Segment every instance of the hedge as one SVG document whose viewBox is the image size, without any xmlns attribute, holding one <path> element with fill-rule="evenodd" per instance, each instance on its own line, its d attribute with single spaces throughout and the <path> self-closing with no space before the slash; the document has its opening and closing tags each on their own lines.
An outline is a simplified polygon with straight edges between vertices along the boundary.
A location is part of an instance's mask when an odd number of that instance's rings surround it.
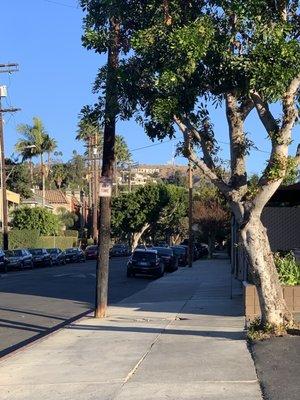
<svg viewBox="0 0 300 400">
<path fill-rule="evenodd" d="M 70 237 L 78 239 L 78 231 L 76 230 L 65 230 L 64 232 L 63 230 L 63 235 L 66 237 Z"/>
<path fill-rule="evenodd" d="M 38 241 L 38 246 L 35 247 L 47 248 L 51 248 L 56 247 L 61 249 L 65 249 L 71 247 L 77 246 L 77 242 L 76 238 L 72 237 L 52 236 L 41 236 Z"/>
<path fill-rule="evenodd" d="M 9 232 L 9 249 L 26 248 L 50 248 L 57 247 L 63 249 L 77 245 L 77 240 L 75 237 L 55 236 L 40 236 L 39 231 L 37 230 L 20 230 L 14 229 Z M 3 235 L 4 234 L 0 233 L 0 242 L 2 248 L 3 246 Z"/>
<path fill-rule="evenodd" d="M 20 230 L 14 229 L 9 232 L 9 248 L 11 249 L 22 248 L 28 248 L 37 247 L 38 240 L 40 235 L 38 230 Z M 3 242 L 3 234 L 1 234 L 1 245 Z"/>
</svg>

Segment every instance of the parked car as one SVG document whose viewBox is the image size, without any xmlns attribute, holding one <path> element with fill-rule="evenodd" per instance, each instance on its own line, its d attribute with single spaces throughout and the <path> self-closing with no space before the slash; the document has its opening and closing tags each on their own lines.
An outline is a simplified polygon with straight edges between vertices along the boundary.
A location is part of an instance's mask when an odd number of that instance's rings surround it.
<svg viewBox="0 0 300 400">
<path fill-rule="evenodd" d="M 184 267 L 187 265 L 188 259 L 188 254 L 186 248 L 187 247 L 177 245 L 175 246 L 171 246 L 171 248 L 173 251 L 178 260 L 178 265 Z"/>
<path fill-rule="evenodd" d="M 193 261 L 197 260 L 201 257 L 200 254 L 200 253 L 196 245 L 194 243 L 193 245 Z M 190 240 L 186 239 L 180 244 L 180 246 L 184 246 L 186 249 L 188 255 L 189 252 L 189 241 Z"/>
<path fill-rule="evenodd" d="M 208 245 L 204 243 L 196 243 L 195 245 L 199 253 L 200 258 L 203 257 L 207 256 L 209 253 Z"/>
<path fill-rule="evenodd" d="M 7 272 L 7 259 L 6 259 L 4 251 L 1 248 L 0 251 L 0 271 Z"/>
<path fill-rule="evenodd" d="M 157 250 L 147 250 L 139 249 L 134 251 L 132 255 L 127 264 L 127 276 L 130 277 L 134 276 L 137 274 L 150 275 L 156 277 L 160 277 L 164 275 L 165 268 L 163 263 L 158 255 Z"/>
<path fill-rule="evenodd" d="M 98 246 L 96 245 L 90 245 L 86 247 L 85 252 L 85 256 L 87 260 L 90 259 L 96 260 L 98 255 Z"/>
<path fill-rule="evenodd" d="M 111 257 L 116 256 L 121 256 L 125 257 L 131 254 L 130 250 L 128 246 L 124 244 L 114 244 L 110 251 L 110 255 Z"/>
<path fill-rule="evenodd" d="M 22 269 L 26 267 L 33 268 L 33 257 L 31 253 L 28 250 L 24 249 L 17 249 L 15 250 L 8 250 L 4 252 L 5 254 L 7 269 L 19 268 Z"/>
<path fill-rule="evenodd" d="M 66 263 L 65 252 L 58 248 L 51 248 L 46 251 L 50 254 L 52 262 L 55 265 L 65 265 Z"/>
<path fill-rule="evenodd" d="M 71 248 L 69 248 L 65 250 L 65 254 L 66 262 L 70 263 L 73 262 L 82 262 L 86 261 L 84 252 L 80 249 L 75 247 Z"/>
<path fill-rule="evenodd" d="M 152 250 L 156 250 L 159 256 L 163 262 L 165 267 L 165 270 L 170 272 L 174 271 L 178 269 L 178 262 L 176 256 L 175 257 L 174 252 L 171 248 L 165 247 L 152 247 Z"/>
<path fill-rule="evenodd" d="M 32 258 L 34 266 L 52 266 L 52 260 L 50 255 L 47 251 L 47 250 L 43 248 L 38 248 L 40 249 L 28 249 L 28 251 L 32 254 Z"/>
</svg>

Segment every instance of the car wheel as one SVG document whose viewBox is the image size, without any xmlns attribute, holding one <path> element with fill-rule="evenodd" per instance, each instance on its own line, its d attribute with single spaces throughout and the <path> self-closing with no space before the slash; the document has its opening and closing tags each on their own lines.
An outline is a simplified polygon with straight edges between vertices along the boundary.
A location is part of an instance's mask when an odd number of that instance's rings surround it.
<svg viewBox="0 0 300 400">
<path fill-rule="evenodd" d="M 35 268 L 34 267 L 34 264 L 32 260 L 30 263 L 31 264 L 29 264 L 31 269 Z"/>
<path fill-rule="evenodd" d="M 24 269 L 24 262 L 21 262 L 19 266 L 20 270 Z"/>
</svg>

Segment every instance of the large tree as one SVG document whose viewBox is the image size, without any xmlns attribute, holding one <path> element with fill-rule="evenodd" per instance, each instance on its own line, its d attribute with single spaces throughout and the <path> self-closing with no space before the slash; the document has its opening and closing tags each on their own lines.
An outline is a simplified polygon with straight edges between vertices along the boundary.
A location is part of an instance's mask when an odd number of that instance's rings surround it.
<svg viewBox="0 0 300 400">
<path fill-rule="evenodd" d="M 261 325 L 268 323 L 275 327 L 293 321 L 285 303 L 266 231 L 261 221 L 261 214 L 265 205 L 280 185 L 285 177 L 288 161 L 288 151 L 292 138 L 292 131 L 298 116 L 297 103 L 299 95 L 300 77 L 299 11 L 298 1 L 242 0 L 226 1 L 170 0 L 162 2 L 152 1 L 146 2 L 151 15 L 144 18 L 144 26 L 135 35 L 132 42 L 136 54 L 122 63 L 122 76 L 131 76 L 122 80 L 122 89 L 128 102 L 145 113 L 144 124 L 149 137 L 162 139 L 166 136 L 173 137 L 177 127 L 183 133 L 182 153 L 223 193 L 239 226 L 240 243 L 248 260 L 258 292 L 262 312 Z M 260 177 L 256 191 L 248 191 L 246 157 L 251 149 L 252 142 L 245 132 L 245 121 L 253 109 L 261 123 L 262 134 L 270 138 L 271 150 L 266 167 Z M 226 115 L 231 157 L 230 179 L 224 179 L 218 155 L 218 146 L 209 110 L 211 103 L 220 104 Z M 271 105 L 276 103 L 282 108 L 277 115 Z"/>
<path fill-rule="evenodd" d="M 180 219 L 187 215 L 187 196 L 185 190 L 172 185 L 156 184 L 150 184 L 139 188 L 133 192 L 125 193 L 113 199 L 112 216 L 112 221 L 113 231 L 115 235 L 123 239 L 129 235 L 133 250 L 146 234 L 150 235 L 153 231 L 157 229 L 170 235 L 178 233 L 178 227 Z"/>
</svg>

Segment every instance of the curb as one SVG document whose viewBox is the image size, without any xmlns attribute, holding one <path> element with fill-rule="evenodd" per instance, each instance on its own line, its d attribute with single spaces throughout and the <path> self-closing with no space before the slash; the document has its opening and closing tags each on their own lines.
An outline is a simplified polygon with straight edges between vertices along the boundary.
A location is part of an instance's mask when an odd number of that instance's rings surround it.
<svg viewBox="0 0 300 400">
<path fill-rule="evenodd" d="M 94 311 L 94 309 L 90 309 L 86 311 L 67 319 L 55 326 L 50 328 L 44 332 L 41 333 L 23 341 L 9 347 L 1 351 L 0 352 L 0 363 L 16 355 L 20 352 L 25 350 L 45 340 L 50 336 L 56 333 L 64 328 L 71 323 L 79 321 L 85 317 L 89 314 Z"/>
</svg>

